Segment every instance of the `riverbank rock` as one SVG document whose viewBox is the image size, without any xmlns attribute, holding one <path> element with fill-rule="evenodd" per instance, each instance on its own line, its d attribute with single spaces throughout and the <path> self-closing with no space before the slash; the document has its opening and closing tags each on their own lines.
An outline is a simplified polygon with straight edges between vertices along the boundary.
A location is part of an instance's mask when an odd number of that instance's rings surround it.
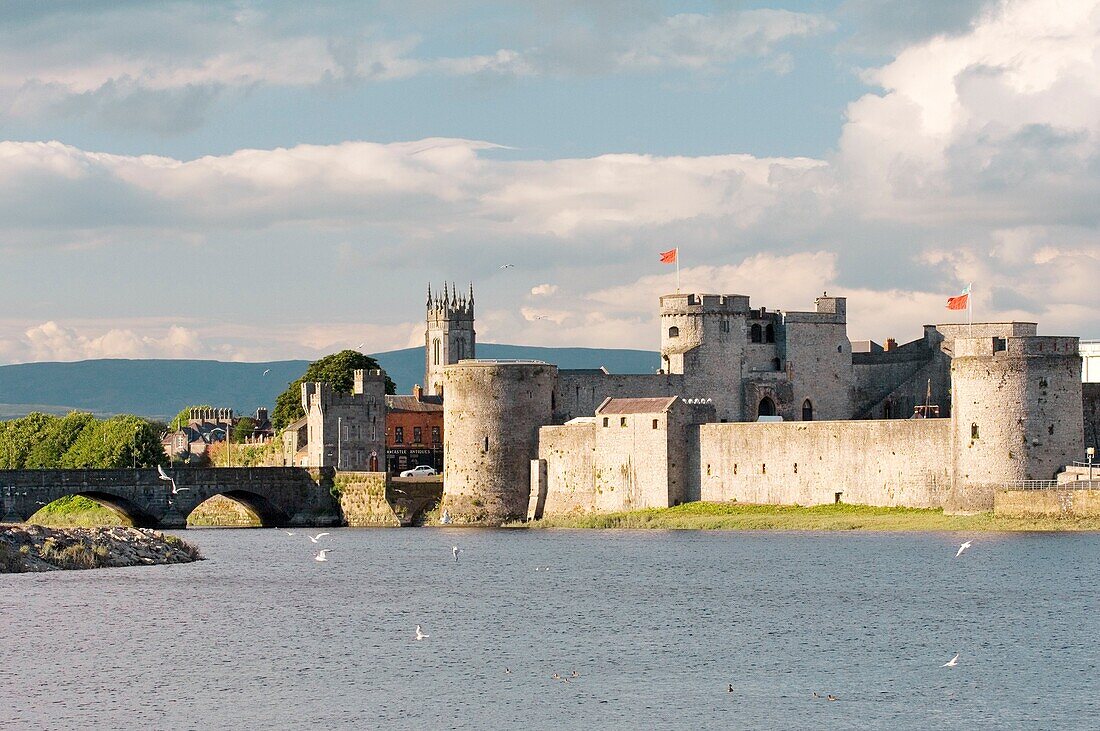
<svg viewBox="0 0 1100 731">
<path fill-rule="evenodd" d="M 8 573 L 185 563 L 203 559 L 198 549 L 180 538 L 152 530 L 118 526 L 82 527 L 58 528 L 27 524 L 0 525 L 0 573 Z"/>
</svg>

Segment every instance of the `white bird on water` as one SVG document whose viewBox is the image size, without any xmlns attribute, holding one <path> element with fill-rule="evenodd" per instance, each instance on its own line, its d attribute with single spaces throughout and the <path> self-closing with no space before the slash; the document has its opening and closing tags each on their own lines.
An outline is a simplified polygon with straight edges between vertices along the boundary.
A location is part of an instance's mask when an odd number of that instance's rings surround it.
<svg viewBox="0 0 1100 731">
<path fill-rule="evenodd" d="M 270 371 L 272 369 L 268 368 L 270 369 L 265 369 L 262 374 L 262 376 L 266 376 Z"/>
<path fill-rule="evenodd" d="M 289 536 L 295 536 L 296 534 L 296 533 L 288 531 L 283 531 Z"/>
<path fill-rule="evenodd" d="M 956 554 L 956 559 L 966 550 L 971 547 L 972 543 L 973 542 L 969 541 L 969 540 L 961 544 Z"/>
<path fill-rule="evenodd" d="M 456 545 L 452 547 L 452 552 L 455 562 L 459 562 L 459 553 L 464 549 L 461 549 Z"/>
<path fill-rule="evenodd" d="M 315 555 L 314 560 L 318 562 L 325 562 L 329 560 L 327 557 L 327 553 L 335 549 L 322 549 Z"/>
<path fill-rule="evenodd" d="M 960 654 L 956 653 L 953 658 L 940 667 L 956 667 Z"/>
<path fill-rule="evenodd" d="M 430 636 L 423 633 L 421 625 L 417 624 L 415 630 L 415 639 L 418 641 L 429 638 Z"/>
<path fill-rule="evenodd" d="M 330 534 L 327 532 L 323 532 L 313 536 L 308 536 L 312 543 L 317 544 L 320 538 Z"/>
</svg>

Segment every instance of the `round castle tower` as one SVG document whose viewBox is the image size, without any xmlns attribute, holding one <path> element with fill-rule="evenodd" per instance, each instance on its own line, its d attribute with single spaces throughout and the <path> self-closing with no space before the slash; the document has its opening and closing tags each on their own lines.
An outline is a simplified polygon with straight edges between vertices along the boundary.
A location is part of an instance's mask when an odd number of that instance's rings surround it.
<svg viewBox="0 0 1100 731">
<path fill-rule="evenodd" d="M 555 366 L 535 361 L 484 361 L 466 360 L 444 368 L 444 487 L 442 507 L 456 524 L 498 525 L 511 520 L 523 520 L 527 513 L 530 490 L 530 460 L 537 458 L 539 427 L 552 423 L 553 391 L 557 373 Z"/>
<path fill-rule="evenodd" d="M 1081 368 L 1077 337 L 1025 337 L 957 338 L 951 367 L 952 389 L 952 421 L 955 461 L 955 488 L 948 507 L 955 510 L 992 510 L 994 489 L 1019 480 L 1054 480 L 1057 472 L 1082 455 L 1084 449 Z"/>
</svg>

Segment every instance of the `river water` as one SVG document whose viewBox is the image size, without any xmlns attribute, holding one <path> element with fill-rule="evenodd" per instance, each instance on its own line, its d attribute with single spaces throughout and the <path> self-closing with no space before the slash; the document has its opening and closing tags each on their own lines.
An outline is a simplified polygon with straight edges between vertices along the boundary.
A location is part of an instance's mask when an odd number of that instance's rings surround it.
<svg viewBox="0 0 1100 731">
<path fill-rule="evenodd" d="M 978 535 L 969 551 L 954 559 L 961 538 L 953 534 L 477 530 L 427 529 L 335 529 L 318 544 L 334 549 L 327 563 L 314 562 L 310 540 L 275 530 L 192 530 L 185 533 L 210 559 L 196 564 L 0 577 L 0 727 L 64 729 L 391 728 L 929 729 L 1100 729 L 1100 534 Z M 815 699 L 812 692 L 840 697 L 836 702 Z M 958 667 L 940 667 L 958 651 Z M 455 543 L 463 549 L 456 564 L 450 550 Z M 413 639 L 418 622 L 429 638 Z"/>
</svg>

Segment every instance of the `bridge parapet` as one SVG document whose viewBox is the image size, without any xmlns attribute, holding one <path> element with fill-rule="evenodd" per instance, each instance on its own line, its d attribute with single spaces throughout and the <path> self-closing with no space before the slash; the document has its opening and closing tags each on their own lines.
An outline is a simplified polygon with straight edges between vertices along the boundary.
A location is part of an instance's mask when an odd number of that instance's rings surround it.
<svg viewBox="0 0 1100 731">
<path fill-rule="evenodd" d="M 173 495 L 172 483 L 162 480 L 155 469 L 123 470 L 0 470 L 0 521 L 23 522 L 45 505 L 66 495 L 84 495 L 111 509 L 140 527 L 185 528 L 187 516 L 200 504 L 214 495 L 224 495 L 240 502 L 258 515 L 263 526 L 331 526 L 341 524 L 340 508 L 330 492 L 332 471 L 321 471 L 314 476 L 305 468 L 285 467 L 260 468 L 191 468 L 166 470 L 177 490 Z"/>
</svg>

